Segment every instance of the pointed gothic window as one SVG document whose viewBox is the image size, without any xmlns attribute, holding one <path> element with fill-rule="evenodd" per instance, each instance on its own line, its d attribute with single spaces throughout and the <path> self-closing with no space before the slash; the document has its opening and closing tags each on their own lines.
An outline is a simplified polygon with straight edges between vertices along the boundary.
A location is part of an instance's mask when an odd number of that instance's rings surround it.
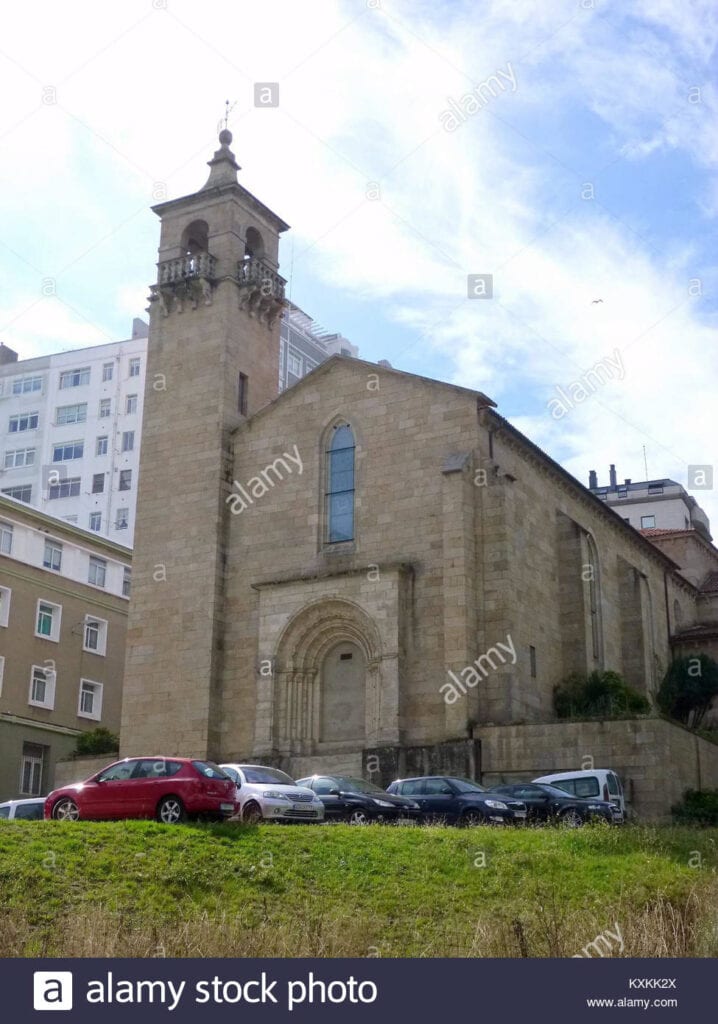
<svg viewBox="0 0 718 1024">
<path fill-rule="evenodd" d="M 351 427 L 347 424 L 340 424 L 333 429 L 326 453 L 327 464 L 326 469 L 326 505 L 327 543 L 335 543 L 354 540 L 355 451 L 355 440 Z"/>
</svg>

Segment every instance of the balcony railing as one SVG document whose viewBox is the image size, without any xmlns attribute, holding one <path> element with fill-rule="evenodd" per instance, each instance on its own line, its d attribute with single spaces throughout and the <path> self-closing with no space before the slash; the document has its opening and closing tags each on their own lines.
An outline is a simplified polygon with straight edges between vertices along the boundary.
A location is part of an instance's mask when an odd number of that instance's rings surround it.
<svg viewBox="0 0 718 1024">
<path fill-rule="evenodd" d="M 237 275 L 240 286 L 247 286 L 252 291 L 259 290 L 262 297 L 274 299 L 283 302 L 286 281 L 270 267 L 268 263 L 259 257 L 252 257 L 238 262 Z"/>
<path fill-rule="evenodd" d="M 213 281 L 216 271 L 216 258 L 205 252 L 201 252 L 165 261 L 159 264 L 159 282 L 161 286 L 181 283 L 193 279 L 205 278 Z"/>
</svg>

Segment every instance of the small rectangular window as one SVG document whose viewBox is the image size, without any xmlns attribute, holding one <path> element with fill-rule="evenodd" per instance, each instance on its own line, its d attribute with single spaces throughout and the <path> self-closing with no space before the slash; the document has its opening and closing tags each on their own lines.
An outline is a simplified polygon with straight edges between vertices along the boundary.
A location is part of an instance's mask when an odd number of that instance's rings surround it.
<svg viewBox="0 0 718 1024">
<path fill-rule="evenodd" d="M 45 542 L 43 564 L 44 568 L 50 569 L 54 571 L 59 572 L 61 568 L 62 554 L 62 545 L 58 542 L 47 540 Z"/>
<path fill-rule="evenodd" d="M 102 692 L 103 688 L 101 684 L 89 680 L 81 679 L 78 707 L 78 717 L 88 718 L 98 721 L 101 719 L 102 700 Z"/>
<path fill-rule="evenodd" d="M 140 375 L 141 361 L 140 357 L 134 357 L 129 359 L 129 377 L 137 377 Z"/>
<path fill-rule="evenodd" d="M 107 621 L 87 615 L 85 619 L 84 628 L 83 646 L 84 650 L 102 656 L 106 654 L 107 626 Z"/>
<path fill-rule="evenodd" d="M 536 647 L 532 645 L 529 646 L 530 666 L 530 674 L 531 678 L 536 678 L 537 674 L 537 670 Z"/>
<path fill-rule="evenodd" d="M 53 445 L 53 455 L 52 459 L 53 463 L 69 461 L 83 458 L 84 452 L 84 441 L 72 441 Z"/>
<path fill-rule="evenodd" d="M 112 381 L 113 377 L 113 365 L 115 365 L 112 362 L 103 364 L 102 373 L 102 381 L 107 382 Z"/>
<path fill-rule="evenodd" d="M 11 592 L 10 588 L 0 586 L 0 627 L 8 627 L 9 619 L 9 614 L 11 598 Z"/>
<path fill-rule="evenodd" d="M 4 462 L 4 468 L 9 469 L 29 467 L 35 465 L 35 457 L 36 451 L 33 447 L 28 449 L 22 449 L 6 452 Z"/>
<path fill-rule="evenodd" d="M 111 399 L 101 399 L 99 405 L 99 418 L 109 418 L 111 415 Z"/>
<path fill-rule="evenodd" d="M 10 417 L 8 429 L 10 433 L 23 432 L 37 429 L 39 420 L 39 412 L 17 414 Z"/>
<path fill-rule="evenodd" d="M 2 494 L 25 503 L 30 503 L 32 496 L 32 485 L 22 485 L 19 486 L 2 489 Z"/>
<path fill-rule="evenodd" d="M 103 493 L 104 492 L 105 473 L 98 473 L 93 475 L 92 484 L 92 494 Z"/>
<path fill-rule="evenodd" d="M 294 376 L 301 377 L 302 366 L 301 359 L 293 353 L 289 352 L 287 358 L 287 364 L 288 372 Z"/>
<path fill-rule="evenodd" d="M 59 425 L 85 422 L 87 415 L 87 403 L 80 403 L 78 404 L 58 407 L 56 411 L 56 424 Z"/>
<path fill-rule="evenodd" d="M 134 448 L 134 443 L 135 431 L 126 431 L 122 433 L 122 452 L 132 451 Z"/>
<path fill-rule="evenodd" d="M 22 750 L 20 785 L 20 793 L 24 797 L 40 796 L 43 790 L 43 776 L 45 764 L 45 748 L 37 744 L 24 743 Z"/>
<path fill-rule="evenodd" d="M 85 367 L 80 369 L 65 371 L 60 374 L 60 378 L 59 385 L 60 389 L 65 389 L 73 387 L 88 385 L 90 381 L 90 367 Z"/>
<path fill-rule="evenodd" d="M 248 378 L 246 374 L 240 372 L 239 376 L 238 387 L 238 410 L 240 415 L 247 416 L 248 392 Z"/>
<path fill-rule="evenodd" d="M 13 533 L 13 527 L 10 523 L 0 522 L 0 554 L 10 555 L 12 551 Z"/>
<path fill-rule="evenodd" d="M 101 436 L 97 437 L 96 444 L 96 456 L 105 456 L 108 452 L 108 436 Z"/>
<path fill-rule="evenodd" d="M 100 532 L 101 530 L 102 516 L 100 512 L 94 512 L 89 514 L 89 529 L 94 532 Z"/>
<path fill-rule="evenodd" d="M 125 410 L 126 414 L 135 414 L 137 411 L 138 400 L 138 396 L 135 394 L 126 396 Z"/>
<path fill-rule="evenodd" d="M 131 489 L 132 475 L 132 470 L 121 470 L 119 476 L 119 491 L 126 491 Z"/>
<path fill-rule="evenodd" d="M 38 392 L 42 392 L 42 376 L 28 376 L 30 377 L 19 378 L 13 381 L 12 392 L 14 395 Z"/>
<path fill-rule="evenodd" d="M 53 500 L 79 496 L 80 492 L 81 478 L 68 478 L 50 486 L 48 494 L 48 499 Z"/>
<path fill-rule="evenodd" d="M 123 570 L 123 576 L 122 593 L 124 597 L 130 597 L 131 589 L 131 570 L 129 567 L 125 566 Z"/>
<path fill-rule="evenodd" d="M 60 637 L 60 628 L 62 607 L 40 599 L 37 605 L 36 627 L 35 634 L 36 636 L 56 642 L 58 642 Z"/>
<path fill-rule="evenodd" d="M 654 515 L 642 515 L 641 518 L 641 529 L 655 528 L 656 522 Z"/>
<path fill-rule="evenodd" d="M 121 508 L 117 510 L 117 516 L 115 525 L 117 530 L 123 530 L 128 528 L 129 524 L 129 508 Z"/>
<path fill-rule="evenodd" d="M 88 582 L 99 587 L 105 587 L 106 581 L 106 573 L 107 565 L 106 560 L 91 556 L 89 562 Z"/>
</svg>

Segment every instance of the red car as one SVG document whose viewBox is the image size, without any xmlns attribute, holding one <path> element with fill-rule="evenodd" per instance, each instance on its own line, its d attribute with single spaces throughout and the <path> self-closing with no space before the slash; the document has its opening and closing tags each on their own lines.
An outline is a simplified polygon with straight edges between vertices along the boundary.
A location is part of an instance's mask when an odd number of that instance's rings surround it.
<svg viewBox="0 0 718 1024">
<path fill-rule="evenodd" d="M 188 816 L 201 815 L 223 818 L 234 815 L 237 809 L 235 782 L 216 765 L 202 760 L 159 756 L 127 758 L 111 764 L 84 782 L 53 790 L 45 800 L 43 818 L 60 820 L 150 818 L 168 824 L 184 821 Z"/>
</svg>

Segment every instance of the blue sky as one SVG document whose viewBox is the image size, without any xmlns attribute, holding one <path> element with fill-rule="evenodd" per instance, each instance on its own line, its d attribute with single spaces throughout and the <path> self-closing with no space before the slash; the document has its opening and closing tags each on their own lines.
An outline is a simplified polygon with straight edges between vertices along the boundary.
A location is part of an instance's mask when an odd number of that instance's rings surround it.
<svg viewBox="0 0 718 1024">
<path fill-rule="evenodd" d="M 111 8 L 79 0 L 70 3 L 38 2 L 5 12 L 0 59 L 2 165 L 0 169 L 0 339 L 26 356 L 126 337 L 153 280 L 158 231 L 150 204 L 202 186 L 226 96 L 236 103 L 230 119 L 243 183 L 293 226 L 281 245 L 282 272 L 291 279 L 291 298 L 328 328 L 344 332 L 368 359 L 386 358 L 399 368 L 475 387 L 494 397 L 502 413 L 583 481 L 592 467 L 603 480 L 612 461 L 620 475 L 642 480 L 645 445 L 649 476 L 686 480 L 687 466 L 715 463 L 717 129 L 715 65 L 718 13 L 713 2 L 573 0 L 428 3 L 385 0 L 267 0 L 260 5 L 217 2 L 201 8 L 186 0 L 133 0 Z M 551 416 L 551 398 L 618 351 L 622 371 L 559 418 Z M 278 81 L 281 101 L 273 111 L 253 107 L 253 82 Z M 467 274 L 493 274 L 494 299 L 468 300 Z M 448 132 L 441 117 L 451 103 L 465 110 L 472 93 L 481 106 Z M 714 492 L 694 493 L 718 525 Z"/>
</svg>

